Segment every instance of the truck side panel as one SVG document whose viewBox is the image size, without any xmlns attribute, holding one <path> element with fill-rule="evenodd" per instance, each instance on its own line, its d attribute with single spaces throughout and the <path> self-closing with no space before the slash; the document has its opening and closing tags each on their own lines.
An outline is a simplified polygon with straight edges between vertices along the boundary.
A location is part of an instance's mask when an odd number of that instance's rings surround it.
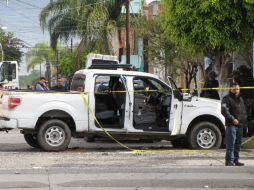
<svg viewBox="0 0 254 190">
<path fill-rule="evenodd" d="M 18 128 L 27 129 L 34 129 L 37 122 L 40 117 L 45 113 L 49 111 L 56 110 L 64 111 L 72 117 L 75 123 L 77 132 L 86 131 L 88 130 L 88 110 L 80 94 L 71 94 L 49 93 L 23 93 L 17 94 L 11 96 L 21 97 L 21 104 L 12 111 L 8 110 L 8 95 L 3 100 L 3 114 L 1 115 L 6 115 L 10 118 L 18 118 Z M 53 115 L 50 117 L 54 117 Z"/>
</svg>

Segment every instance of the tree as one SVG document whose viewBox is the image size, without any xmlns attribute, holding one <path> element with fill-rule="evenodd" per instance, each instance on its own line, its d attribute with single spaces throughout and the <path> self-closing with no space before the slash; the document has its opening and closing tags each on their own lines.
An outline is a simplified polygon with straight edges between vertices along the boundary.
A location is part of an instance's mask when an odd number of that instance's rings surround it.
<svg viewBox="0 0 254 190">
<path fill-rule="evenodd" d="M 50 35 L 51 42 L 51 46 L 55 51 L 58 40 L 62 40 L 67 41 L 73 37 L 79 37 L 81 40 L 77 50 L 76 59 L 76 70 L 80 69 L 80 60 L 79 60 L 81 49 L 85 49 L 91 51 L 95 48 L 100 48 L 100 53 L 110 53 L 109 43 L 108 39 L 110 31 L 115 24 L 115 22 L 119 15 L 120 15 L 122 6 L 125 0 L 109 0 L 105 1 L 97 0 L 90 0 L 86 1 L 80 0 L 57 0 L 50 3 L 41 11 L 40 20 L 41 26 L 43 30 L 48 30 Z"/>
<path fill-rule="evenodd" d="M 44 63 L 46 64 L 46 77 L 49 82 L 49 86 L 50 85 L 51 77 L 51 66 L 55 61 L 55 54 L 53 50 L 49 47 L 47 43 L 43 42 L 39 42 L 41 43 L 37 43 L 34 48 L 31 49 L 26 53 L 27 57 L 28 66 L 27 64 L 27 70 L 33 69 L 36 65 Z"/>
<path fill-rule="evenodd" d="M 21 50 L 21 47 L 25 46 L 24 45 L 22 41 L 17 38 L 14 37 L 13 33 L 9 32 L 6 33 L 3 29 L 0 28 L 0 42 L 1 44 L 3 49 L 0 51 L 3 51 L 3 59 L 1 56 L 1 60 L 15 61 L 20 62 L 22 57 L 23 53 Z"/>
<path fill-rule="evenodd" d="M 175 45 L 170 39 L 166 38 L 165 33 L 161 25 L 160 16 L 156 17 L 152 20 L 148 21 L 149 23 L 148 44 L 147 49 L 148 47 L 148 59 L 150 63 L 156 61 L 160 64 L 164 66 L 165 70 L 165 78 L 169 75 L 174 76 L 176 72 L 177 67 L 174 63 L 174 59 L 176 56 L 177 47 Z"/>
<path fill-rule="evenodd" d="M 202 73 L 204 78 L 204 74 L 202 64 L 202 56 L 199 54 L 193 54 L 193 52 L 191 50 L 183 48 L 178 46 L 175 53 L 176 53 L 175 57 L 173 61 L 174 65 L 180 70 L 177 71 L 180 71 L 180 74 L 184 74 L 185 80 L 185 86 L 188 90 L 189 88 L 190 90 L 192 81 L 194 80 L 195 88 L 199 87 L 197 86 L 196 75 L 198 70 L 200 70 Z M 194 90 L 195 92 L 197 91 L 195 90 Z"/>
<path fill-rule="evenodd" d="M 190 88 L 190 84 L 194 79 L 195 81 L 197 69 L 200 68 L 200 55 L 194 54 L 189 50 L 180 46 L 175 44 L 171 39 L 167 37 L 167 33 L 163 27 L 162 22 L 161 16 L 159 15 L 148 21 L 145 17 L 141 16 L 137 17 L 134 21 L 132 25 L 135 31 L 140 35 L 148 40 L 148 44 L 144 47 L 144 51 L 147 51 L 148 55 L 148 61 L 151 63 L 160 65 L 164 66 L 165 72 L 165 80 L 168 75 L 176 78 L 179 74 L 179 70 L 183 75 L 184 73 L 186 88 Z"/>
<path fill-rule="evenodd" d="M 32 74 L 21 76 L 19 76 L 19 78 L 20 88 L 23 89 L 30 88 L 28 87 L 32 88 L 38 80 L 40 78 L 38 77 L 40 73 L 37 71 L 35 70 L 30 73 Z"/>
<path fill-rule="evenodd" d="M 76 48 L 74 52 L 71 52 L 67 49 L 62 49 L 59 54 L 60 59 L 59 64 L 58 66 L 61 74 L 65 76 L 73 76 L 73 75 L 75 71 L 75 65 L 73 64 L 75 61 L 77 50 Z M 86 50 L 81 50 L 80 56 L 81 68 L 83 68 L 85 67 L 86 57 L 89 52 L 84 51 Z"/>
<path fill-rule="evenodd" d="M 164 26 L 168 34 L 167 36 L 183 46 L 191 49 L 195 52 L 202 52 L 207 56 L 214 59 L 214 68 L 219 75 L 220 81 L 222 85 L 226 83 L 228 68 L 231 62 L 231 53 L 234 51 L 239 50 L 250 41 L 253 41 L 254 35 L 254 7 L 253 0 L 236 0 L 232 1 L 224 0 L 177 0 L 179 1 L 171 0 L 164 0 L 165 5 L 164 7 L 163 18 Z"/>
</svg>

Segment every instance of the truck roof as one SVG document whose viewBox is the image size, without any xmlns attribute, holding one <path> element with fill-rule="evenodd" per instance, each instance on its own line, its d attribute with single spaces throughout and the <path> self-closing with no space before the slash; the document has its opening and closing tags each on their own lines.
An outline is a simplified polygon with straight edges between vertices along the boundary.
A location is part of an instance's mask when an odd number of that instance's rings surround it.
<svg viewBox="0 0 254 190">
<path fill-rule="evenodd" d="M 84 70 L 80 70 L 75 73 L 76 74 L 83 74 L 85 75 L 89 73 L 104 74 L 123 75 L 136 76 L 143 76 L 157 78 L 159 79 L 160 78 L 156 75 L 150 73 L 135 71 L 126 71 L 121 69 L 117 70 L 112 70 L 96 69 L 82 69 Z"/>
</svg>

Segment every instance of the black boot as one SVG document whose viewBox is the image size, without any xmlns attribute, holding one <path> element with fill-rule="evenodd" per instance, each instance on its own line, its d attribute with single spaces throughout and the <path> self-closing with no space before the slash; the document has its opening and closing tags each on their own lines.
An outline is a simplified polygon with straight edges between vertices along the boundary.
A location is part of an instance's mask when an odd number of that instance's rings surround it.
<svg viewBox="0 0 254 190">
<path fill-rule="evenodd" d="M 242 163 L 238 161 L 239 162 L 235 162 L 235 166 L 244 166 L 244 163 Z"/>
</svg>

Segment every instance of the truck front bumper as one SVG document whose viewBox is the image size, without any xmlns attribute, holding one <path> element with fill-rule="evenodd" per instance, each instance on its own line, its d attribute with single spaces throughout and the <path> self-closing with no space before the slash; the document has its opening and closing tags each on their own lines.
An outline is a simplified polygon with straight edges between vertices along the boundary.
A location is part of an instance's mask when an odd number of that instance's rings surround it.
<svg viewBox="0 0 254 190">
<path fill-rule="evenodd" d="M 16 119 L 12 119 L 5 117 L 1 117 L 0 115 L 0 129 L 14 129 L 18 127 L 18 123 Z"/>
</svg>

